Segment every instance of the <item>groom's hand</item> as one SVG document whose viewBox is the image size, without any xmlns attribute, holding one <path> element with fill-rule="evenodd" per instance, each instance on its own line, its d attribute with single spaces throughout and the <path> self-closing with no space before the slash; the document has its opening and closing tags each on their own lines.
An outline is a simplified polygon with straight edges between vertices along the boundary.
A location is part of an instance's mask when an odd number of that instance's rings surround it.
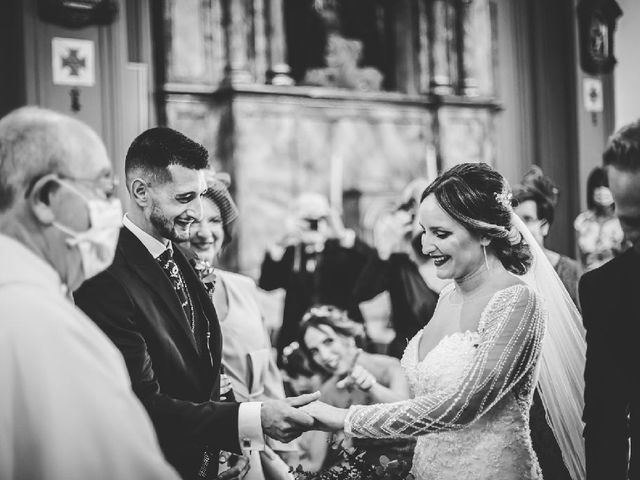
<svg viewBox="0 0 640 480">
<path fill-rule="evenodd" d="M 330 432 L 343 430 L 347 413 L 346 409 L 339 408 L 331 406 L 323 402 L 315 401 L 301 408 L 301 409 L 312 416 L 315 420 L 314 429 L 322 430 Z"/>
<path fill-rule="evenodd" d="M 262 402 L 261 417 L 263 430 L 265 434 L 275 439 L 286 443 L 296 438 L 302 433 L 313 428 L 315 423 L 313 417 L 296 407 L 301 407 L 317 400 L 320 396 L 319 392 L 288 398 L 285 400 L 271 400 Z"/>
</svg>

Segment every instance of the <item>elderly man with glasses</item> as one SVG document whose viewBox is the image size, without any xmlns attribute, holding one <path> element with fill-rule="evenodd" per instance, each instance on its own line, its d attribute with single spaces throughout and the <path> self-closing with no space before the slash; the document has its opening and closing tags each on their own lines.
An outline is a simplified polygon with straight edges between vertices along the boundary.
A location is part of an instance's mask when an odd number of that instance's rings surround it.
<svg viewBox="0 0 640 480">
<path fill-rule="evenodd" d="M 95 132 L 79 121 L 52 111 L 25 106 L 0 120 L 0 285 L 0 479 L 32 478 L 61 480 L 88 479 L 177 479 L 178 475 L 163 458 L 151 421 L 133 392 L 123 358 L 115 346 L 70 300 L 70 293 L 84 281 L 108 267 L 113 259 L 121 223 L 122 209 L 114 194 L 115 185 L 105 147 Z"/>
</svg>

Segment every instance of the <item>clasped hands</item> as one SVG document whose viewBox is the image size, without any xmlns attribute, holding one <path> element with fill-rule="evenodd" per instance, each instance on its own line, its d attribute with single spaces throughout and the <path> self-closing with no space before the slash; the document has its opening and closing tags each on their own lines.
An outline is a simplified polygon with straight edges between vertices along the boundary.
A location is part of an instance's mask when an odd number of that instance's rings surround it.
<svg viewBox="0 0 640 480">
<path fill-rule="evenodd" d="M 320 392 L 310 393 L 296 397 L 291 397 L 284 400 L 270 400 L 262 402 L 261 416 L 263 432 L 274 439 L 287 443 L 296 438 L 304 432 L 311 430 L 336 431 L 343 429 L 347 410 L 334 407 L 319 401 Z"/>
</svg>

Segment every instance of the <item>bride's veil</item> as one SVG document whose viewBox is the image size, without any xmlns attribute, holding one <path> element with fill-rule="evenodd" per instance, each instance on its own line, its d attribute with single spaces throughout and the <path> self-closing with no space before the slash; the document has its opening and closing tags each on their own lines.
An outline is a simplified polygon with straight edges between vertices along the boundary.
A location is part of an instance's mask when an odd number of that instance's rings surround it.
<svg viewBox="0 0 640 480">
<path fill-rule="evenodd" d="M 533 256 L 533 264 L 527 273 L 522 277 L 524 281 L 538 291 L 542 297 L 548 313 L 546 333 L 543 341 L 539 369 L 539 390 L 549 423 L 561 450 L 565 464 L 573 480 L 583 480 L 585 476 L 585 453 L 582 416 L 584 404 L 584 370 L 586 355 L 586 344 L 581 316 L 557 274 L 543 251 L 519 217 L 512 211 L 512 222 L 529 246 Z"/>
</svg>

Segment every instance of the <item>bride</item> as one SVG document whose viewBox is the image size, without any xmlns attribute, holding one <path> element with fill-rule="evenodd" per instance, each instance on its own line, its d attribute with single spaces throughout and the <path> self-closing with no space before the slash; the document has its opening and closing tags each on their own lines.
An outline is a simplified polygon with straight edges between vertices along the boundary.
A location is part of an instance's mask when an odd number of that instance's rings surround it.
<svg viewBox="0 0 640 480">
<path fill-rule="evenodd" d="M 412 473 L 418 480 L 453 479 L 514 480 L 543 479 L 531 444 L 528 423 L 533 392 L 540 375 L 540 393 L 551 425 L 562 451 L 565 462 L 574 480 L 584 480 L 584 448 L 581 422 L 584 355 L 584 345 L 580 317 L 554 271 L 524 226 L 512 212 L 508 185 L 502 176 L 485 164 L 461 164 L 450 169 L 428 186 L 423 195 L 419 215 L 423 231 L 422 246 L 424 253 L 432 256 L 439 278 L 455 280 L 442 291 L 432 321 L 408 343 L 401 362 L 414 394 L 414 399 L 399 402 L 338 409 L 319 402 L 302 407 L 317 419 L 319 428 L 341 430 L 357 437 L 384 438 L 417 437 Z"/>
</svg>

